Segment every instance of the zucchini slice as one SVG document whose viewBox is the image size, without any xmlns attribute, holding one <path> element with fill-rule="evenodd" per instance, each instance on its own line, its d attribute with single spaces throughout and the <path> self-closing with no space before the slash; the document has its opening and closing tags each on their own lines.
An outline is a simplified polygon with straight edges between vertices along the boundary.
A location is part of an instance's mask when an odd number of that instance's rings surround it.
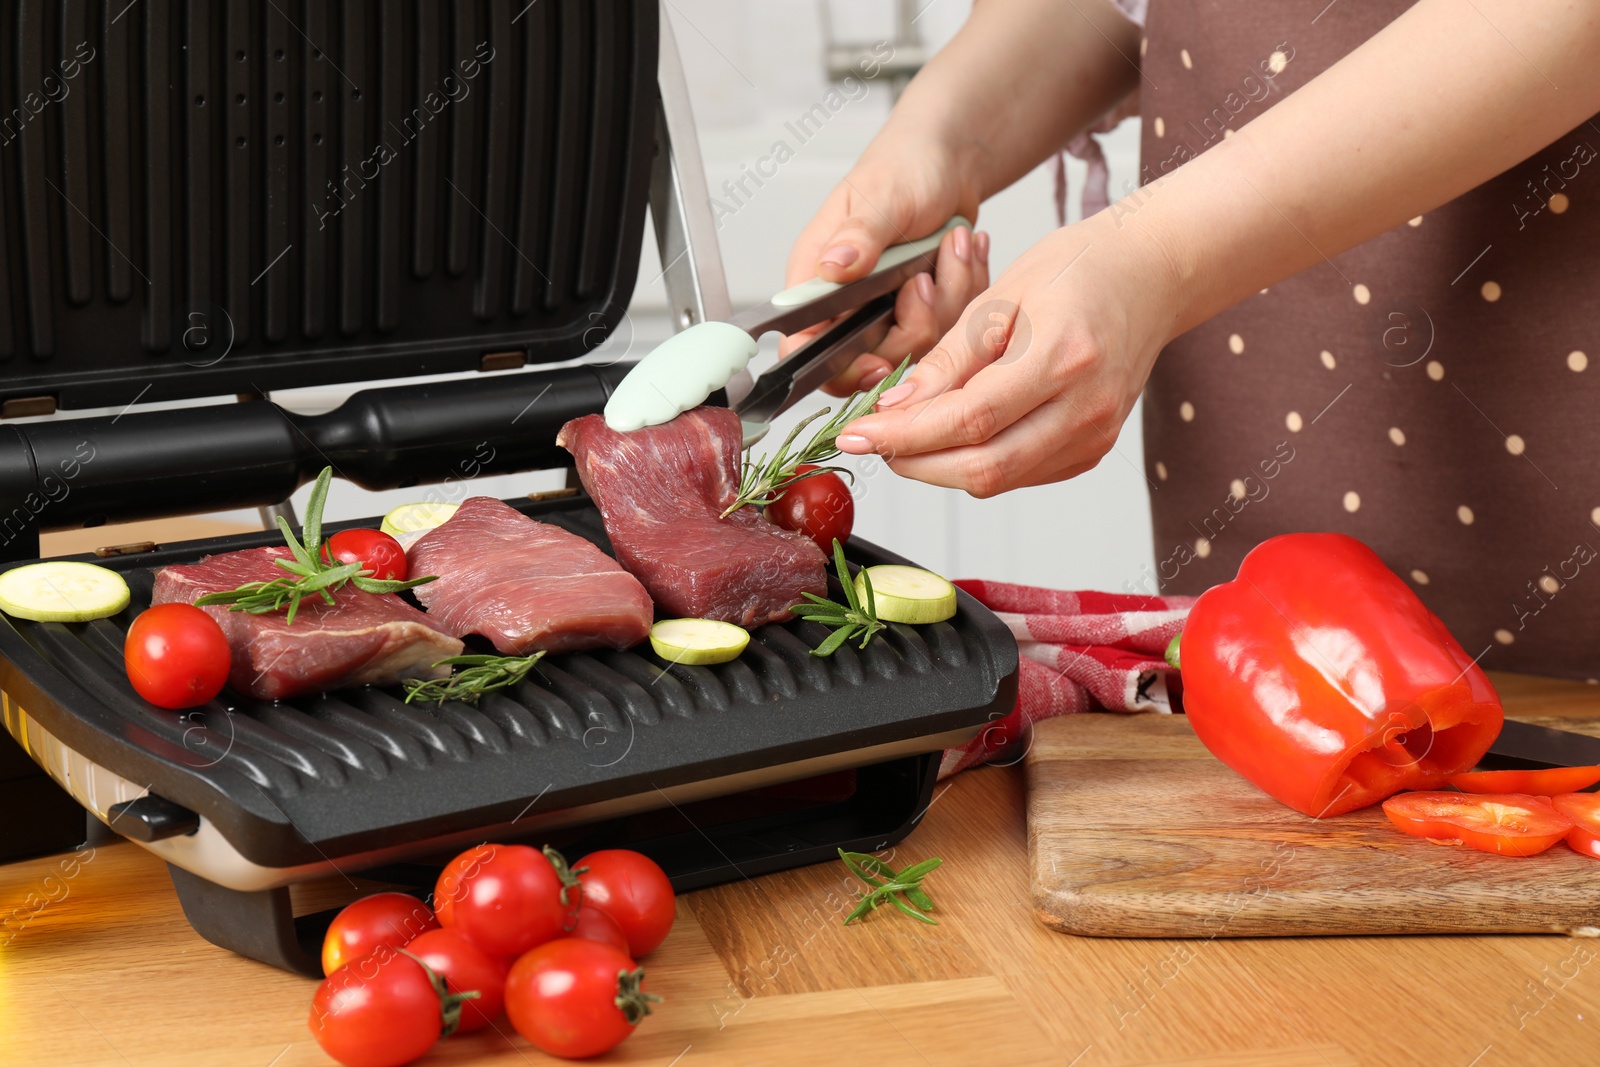
<svg viewBox="0 0 1600 1067">
<path fill-rule="evenodd" d="M 650 642 L 657 655 L 669 662 L 688 665 L 704 665 L 728 662 L 738 657 L 748 645 L 750 635 L 745 629 L 730 623 L 702 618 L 682 618 L 656 622 L 650 629 Z"/>
<path fill-rule="evenodd" d="M 95 564 L 67 561 L 47 561 L 18 567 L 0 574 L 0 610 L 15 617 L 44 622 L 83 622 L 109 617 L 122 611 L 130 602 L 130 590 L 123 578 L 115 572 Z"/>
<path fill-rule="evenodd" d="M 857 599 L 866 605 L 866 587 L 862 574 L 870 574 L 877 617 L 884 622 L 927 624 L 948 620 L 957 613 L 956 588 L 943 577 L 924 569 L 901 565 L 876 565 L 858 573 L 855 579 Z"/>
</svg>

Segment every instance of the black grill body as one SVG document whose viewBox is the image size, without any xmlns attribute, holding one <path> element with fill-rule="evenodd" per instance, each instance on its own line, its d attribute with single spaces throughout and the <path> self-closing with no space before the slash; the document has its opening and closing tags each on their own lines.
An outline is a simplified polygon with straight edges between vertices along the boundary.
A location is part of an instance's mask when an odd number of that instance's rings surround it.
<svg viewBox="0 0 1600 1067">
<path fill-rule="evenodd" d="M 965 739 L 1010 710 L 1015 698 L 1016 649 L 1003 625 L 963 592 L 955 619 L 930 626 L 892 626 L 864 651 L 848 646 L 826 659 L 810 655 L 827 630 L 805 621 L 759 628 L 739 660 L 711 667 L 671 665 L 648 648 L 549 656 L 520 687 L 469 704 L 405 705 L 401 691 L 368 687 L 269 703 L 249 701 L 228 690 L 204 708 L 168 712 L 138 699 L 123 677 L 121 650 L 127 626 L 149 602 L 155 567 L 279 541 L 267 533 L 179 545 L 134 557 L 98 561 L 125 574 L 134 600 L 119 616 L 82 625 L 5 619 L 0 631 L 0 677 L 7 727 L 103 819 L 169 859 L 190 896 L 206 896 L 212 886 L 256 909 L 284 885 L 310 876 L 399 866 L 436 873 L 426 862 L 487 838 L 629 842 L 657 856 L 682 889 L 824 858 L 842 843 L 876 849 L 908 832 L 925 808 L 941 744 Z M 822 803 L 784 808 L 745 795 L 711 833 L 703 818 L 703 783 L 727 783 L 745 792 L 834 771 Z M 576 495 L 556 502 L 512 502 L 526 513 L 609 547 L 593 504 Z M 640 835 L 628 819 L 663 808 L 681 823 Z M 850 554 L 861 565 L 905 560 L 856 540 Z M 214 932 L 235 948 L 247 924 Z"/>
<path fill-rule="evenodd" d="M 655 0 L 142 0 L 21 0 L 0 10 L 0 54 L 18 59 L 0 78 L 0 419 L 103 405 L 117 414 L 0 425 L 0 561 L 37 556 L 37 530 L 278 503 L 323 468 L 372 490 L 567 465 L 553 438 L 565 420 L 600 410 L 626 365 L 538 369 L 605 344 L 632 296 L 646 208 L 672 146 L 656 68 L 662 30 Z M 892 626 L 866 649 L 811 657 L 824 632 L 813 623 L 761 627 L 739 660 L 712 668 L 665 664 L 647 649 L 551 656 L 525 684 L 476 705 L 406 706 L 399 691 L 363 688 L 268 704 L 223 696 L 183 714 L 138 700 L 123 674 L 122 641 L 160 566 L 278 541 L 266 532 L 93 559 L 126 575 L 134 601 L 119 617 L 80 625 L 0 619 L 0 711 L 20 750 L 0 736 L 0 793 L 37 814 L 0 837 L 0 859 L 79 843 L 84 808 L 167 861 L 187 916 L 210 941 L 312 975 L 327 915 L 295 916 L 289 887 L 310 878 L 360 873 L 425 894 L 441 862 L 477 841 L 554 843 L 576 857 L 595 847 L 630 846 L 656 857 L 680 890 L 833 857 L 837 848 L 879 849 L 907 834 L 929 805 L 940 752 L 1012 710 L 1018 653 L 1007 628 L 963 593 L 955 619 L 929 627 Z M 386 380 L 326 414 L 300 415 L 259 399 L 274 388 Z M 610 548 L 594 505 L 574 494 L 511 504 Z M 848 549 L 855 565 L 899 560 L 858 539 Z M 210 397 L 229 402 L 150 412 L 140 404 Z M 486 371 L 453 381 L 405 383 L 407 376 Z"/>
</svg>

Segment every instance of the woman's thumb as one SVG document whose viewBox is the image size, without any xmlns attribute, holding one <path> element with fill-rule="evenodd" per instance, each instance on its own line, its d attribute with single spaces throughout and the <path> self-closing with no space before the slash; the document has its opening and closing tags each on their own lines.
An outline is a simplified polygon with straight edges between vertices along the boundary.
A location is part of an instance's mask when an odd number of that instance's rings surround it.
<svg viewBox="0 0 1600 1067">
<path fill-rule="evenodd" d="M 874 267 L 885 248 L 911 239 L 894 220 L 880 213 L 853 215 L 845 220 L 830 239 L 824 241 L 816 262 L 816 274 L 830 281 L 845 282 L 861 278 Z"/>
</svg>

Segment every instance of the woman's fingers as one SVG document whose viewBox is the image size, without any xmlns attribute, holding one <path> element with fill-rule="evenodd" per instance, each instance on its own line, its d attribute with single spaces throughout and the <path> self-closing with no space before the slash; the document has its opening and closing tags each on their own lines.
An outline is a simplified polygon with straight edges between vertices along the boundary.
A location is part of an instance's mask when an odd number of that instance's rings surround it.
<svg viewBox="0 0 1600 1067">
<path fill-rule="evenodd" d="M 830 396 L 846 397 L 859 390 L 870 389 L 893 371 L 895 365 L 876 353 L 868 353 L 860 356 L 842 373 L 822 386 L 821 390 Z"/>
<path fill-rule="evenodd" d="M 1050 483 L 1075 476 L 1093 468 L 1110 449 L 1112 441 L 1072 414 L 1064 404 L 1050 403 L 1038 408 L 982 444 L 958 446 L 916 455 L 886 455 L 886 463 L 899 475 L 936 485 L 962 490 L 977 498 L 988 498 L 1010 489 Z"/>
<path fill-rule="evenodd" d="M 945 236 L 938 249 L 935 274 L 918 274 L 901 288 L 896 302 L 894 324 L 873 355 L 862 356 L 845 372 L 822 387 L 824 391 L 833 396 L 846 396 L 855 390 L 873 388 L 909 355 L 915 362 L 933 347 L 949 324 L 955 322 L 972 296 L 988 286 L 987 235 L 975 235 L 963 227 Z M 796 348 L 795 338 L 808 339 L 820 331 L 813 329 L 790 336 L 779 349 L 782 356 Z"/>
<path fill-rule="evenodd" d="M 978 245 L 975 235 L 967 227 L 960 227 L 944 237 L 939 248 L 934 279 L 933 304 L 941 334 L 957 322 L 970 301 L 988 287 L 987 257 L 978 255 Z M 936 335 L 928 344 L 929 349 L 939 339 Z"/>
<path fill-rule="evenodd" d="M 935 348 L 919 362 L 914 378 L 890 391 L 879 402 L 878 411 L 881 415 L 889 410 L 904 411 L 929 402 L 961 387 L 984 368 L 1004 359 L 1014 343 L 1018 357 L 1031 341 L 1031 333 L 1015 304 L 980 294 Z M 845 429 L 847 434 L 859 434 L 870 439 L 873 415 Z"/>
<path fill-rule="evenodd" d="M 841 450 L 856 454 L 875 452 L 885 456 L 907 456 L 988 442 L 1055 395 L 1059 386 L 1053 379 L 1011 366 L 998 366 L 979 372 L 963 384 L 928 399 L 907 403 L 898 395 L 885 394 L 876 412 L 847 425 L 837 440 Z M 921 366 L 909 385 L 920 391 L 924 370 Z"/>
<path fill-rule="evenodd" d="M 935 284 L 929 274 L 919 274 L 906 283 L 898 294 L 894 310 L 894 322 L 872 358 L 878 359 L 886 369 L 884 373 L 873 378 L 862 378 L 858 385 L 863 388 L 871 388 L 909 355 L 913 360 L 921 357 L 937 340 L 941 333 L 934 303 Z M 848 390 L 841 392 L 828 388 L 833 395 L 848 395 Z M 840 384 L 839 378 L 829 385 Z"/>
<path fill-rule="evenodd" d="M 937 335 L 937 324 L 931 302 L 932 283 L 927 274 L 915 276 L 904 285 L 897 296 L 895 308 L 895 322 L 874 352 L 861 355 L 843 372 L 823 385 L 822 391 L 835 397 L 845 397 L 858 390 L 870 389 L 887 376 L 908 354 L 914 357 L 921 354 Z"/>
<path fill-rule="evenodd" d="M 834 282 L 854 281 L 870 272 L 885 249 L 923 235 L 939 225 L 922 225 L 917 206 L 904 189 L 898 187 L 874 188 L 878 183 L 868 183 L 865 191 L 847 178 L 845 184 L 846 216 L 829 236 L 820 241 L 814 269 L 816 275 Z"/>
</svg>

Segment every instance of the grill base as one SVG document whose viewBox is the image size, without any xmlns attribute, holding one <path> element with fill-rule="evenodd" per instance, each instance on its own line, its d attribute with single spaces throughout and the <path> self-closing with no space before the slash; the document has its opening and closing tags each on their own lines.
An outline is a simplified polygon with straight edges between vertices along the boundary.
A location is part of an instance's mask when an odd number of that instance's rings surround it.
<svg viewBox="0 0 1600 1067">
<path fill-rule="evenodd" d="M 854 787 L 844 799 L 748 818 L 719 822 L 696 820 L 695 815 L 748 811 L 771 797 L 763 790 L 736 793 L 690 806 L 636 814 L 581 828 L 566 838 L 551 838 L 573 860 L 598 849 L 626 847 L 647 854 L 665 869 L 678 893 L 837 858 L 837 850 L 876 851 L 900 841 L 917 825 L 930 803 L 941 753 L 931 752 L 870 765 L 850 771 Z M 170 863 L 171 877 L 187 920 L 209 942 L 264 963 L 311 977 L 321 977 L 320 946 L 337 909 L 295 917 L 287 885 L 261 890 L 234 890 Z M 361 875 L 427 898 L 447 856 L 437 863 L 410 863 L 364 870 Z M 520 841 L 514 837 L 499 838 L 504 843 L 544 844 L 549 834 Z M 826 791 L 838 775 L 809 780 Z M 800 782 L 794 792 L 803 793 L 806 782 Z"/>
<path fill-rule="evenodd" d="M 478 704 L 406 705 L 398 688 L 346 689 L 271 703 L 246 700 L 229 691 L 205 707 L 172 713 L 139 700 L 128 687 L 121 653 L 128 625 L 149 600 L 156 567 L 275 542 L 277 535 L 265 533 L 169 546 L 100 562 L 128 578 L 133 602 L 118 616 L 77 625 L 0 618 L 0 719 L 25 752 L 82 806 L 168 863 L 185 912 L 197 930 L 215 944 L 279 967 L 315 976 L 318 943 L 333 914 L 294 917 L 288 888 L 311 879 L 357 874 L 426 895 L 444 862 L 480 841 L 554 845 L 575 858 L 601 847 L 631 847 L 654 857 L 682 890 L 835 858 L 839 847 L 873 852 L 905 837 L 926 810 L 942 750 L 968 740 L 1015 706 L 1017 652 L 1008 628 L 964 593 L 952 620 L 921 627 L 892 625 L 865 650 L 848 645 L 824 660 L 810 654 L 826 630 L 806 621 L 760 627 L 738 661 L 707 667 L 662 662 L 648 647 L 550 656 L 526 682 Z M 599 513 L 584 497 L 509 502 L 524 512 L 608 547 Z M 854 565 L 908 562 L 855 538 L 848 552 Z"/>
</svg>

